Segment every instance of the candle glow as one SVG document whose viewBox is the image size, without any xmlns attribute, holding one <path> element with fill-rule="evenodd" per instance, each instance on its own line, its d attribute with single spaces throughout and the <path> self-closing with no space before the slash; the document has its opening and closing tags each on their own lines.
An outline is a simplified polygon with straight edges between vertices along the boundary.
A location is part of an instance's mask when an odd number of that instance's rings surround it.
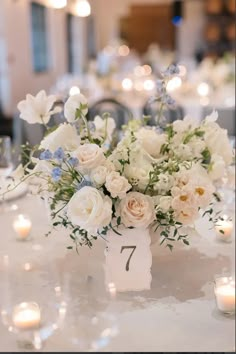
<svg viewBox="0 0 236 354">
<path fill-rule="evenodd" d="M 18 238 L 23 240 L 28 238 L 29 235 L 31 230 L 32 224 L 29 218 L 26 216 L 22 214 L 19 214 L 16 218 L 13 223 L 13 227 L 18 236 Z"/>
<path fill-rule="evenodd" d="M 215 291 L 216 300 L 219 310 L 225 313 L 234 313 L 235 311 L 235 281 L 233 281 L 231 277 L 222 277 L 216 282 Z"/>
<path fill-rule="evenodd" d="M 233 222 L 230 220 L 229 219 L 227 215 L 225 215 L 220 219 L 218 220 L 216 225 L 215 226 L 215 230 L 217 235 L 220 240 L 227 242 L 231 241 L 233 230 Z"/>
<path fill-rule="evenodd" d="M 15 307 L 13 311 L 13 322 L 15 326 L 16 327 L 20 329 L 31 329 L 39 326 L 40 322 L 41 315 L 40 314 L 40 310 L 38 304 L 33 302 L 27 303 L 28 302 L 23 302 Z"/>
</svg>

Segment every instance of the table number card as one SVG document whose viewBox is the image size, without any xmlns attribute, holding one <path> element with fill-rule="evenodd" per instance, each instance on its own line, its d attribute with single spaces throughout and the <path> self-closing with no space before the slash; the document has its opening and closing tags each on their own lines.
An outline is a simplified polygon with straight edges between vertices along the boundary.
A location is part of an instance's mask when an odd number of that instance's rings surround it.
<svg viewBox="0 0 236 354">
<path fill-rule="evenodd" d="M 109 233 L 107 240 L 107 248 L 105 252 L 106 257 L 105 266 L 105 277 L 106 285 L 114 283 L 117 291 L 138 291 L 150 289 L 152 276 L 151 275 L 152 255 L 150 249 L 150 238 L 148 230 L 144 229 L 125 229 L 119 232 L 123 235 L 121 237 L 113 232 Z"/>
</svg>

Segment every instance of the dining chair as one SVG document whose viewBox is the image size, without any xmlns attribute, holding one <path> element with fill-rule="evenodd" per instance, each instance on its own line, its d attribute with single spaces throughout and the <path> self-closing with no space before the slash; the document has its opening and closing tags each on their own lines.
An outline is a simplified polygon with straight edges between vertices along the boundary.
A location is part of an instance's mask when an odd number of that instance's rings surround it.
<svg viewBox="0 0 236 354">
<path fill-rule="evenodd" d="M 157 125 L 156 121 L 159 113 L 160 113 L 160 103 L 158 102 L 153 102 L 147 101 L 143 107 L 143 115 L 145 116 L 149 116 L 150 118 L 147 124 L 150 125 Z M 169 123 L 173 123 L 175 120 L 179 119 L 183 119 L 184 114 L 184 110 L 181 106 L 177 106 L 173 109 L 167 109 L 163 111 L 163 116 L 160 122 L 161 125 L 165 125 Z"/>
<path fill-rule="evenodd" d="M 106 97 L 108 98 L 103 98 L 94 103 L 93 105 L 89 107 L 88 116 L 87 116 L 89 120 L 93 120 L 96 115 L 102 116 L 104 112 L 105 113 L 109 113 L 111 117 L 115 119 L 117 129 L 121 129 L 122 125 L 126 124 L 130 118 L 131 120 L 132 118 L 132 114 L 130 110 L 127 106 L 120 102 L 116 99 L 111 97 Z"/>
<path fill-rule="evenodd" d="M 156 120 L 160 111 L 160 103 L 158 102 L 151 102 L 148 100 L 143 107 L 143 115 L 145 116 L 149 116 L 150 118 L 147 124 L 150 125 L 156 125 Z M 165 125 L 169 123 L 173 123 L 176 120 L 182 120 L 184 115 L 184 111 L 182 107 L 180 106 L 176 106 L 175 109 L 167 109 L 163 111 L 163 117 L 164 117 L 163 121 L 161 120 L 160 124 L 164 124 Z"/>
</svg>

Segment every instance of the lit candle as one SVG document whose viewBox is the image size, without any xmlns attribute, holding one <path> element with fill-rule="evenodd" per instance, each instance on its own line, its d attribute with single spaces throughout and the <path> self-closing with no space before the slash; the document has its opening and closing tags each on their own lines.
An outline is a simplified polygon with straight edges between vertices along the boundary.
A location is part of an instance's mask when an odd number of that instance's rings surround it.
<svg viewBox="0 0 236 354">
<path fill-rule="evenodd" d="M 224 215 L 221 219 L 218 220 L 216 226 L 215 224 L 215 229 L 218 237 L 219 239 L 225 242 L 230 242 L 232 238 L 233 228 L 233 222 L 226 216 L 228 215 Z"/>
<path fill-rule="evenodd" d="M 216 280 L 215 289 L 215 293 L 217 305 L 219 310 L 225 313 L 229 314 L 233 314 L 235 311 L 235 281 L 231 280 L 233 278 L 223 277 Z"/>
<path fill-rule="evenodd" d="M 13 311 L 13 322 L 15 326 L 16 327 L 20 329 L 32 329 L 39 326 L 40 322 L 41 315 L 40 314 L 40 310 L 38 304 L 33 302 L 25 302 L 16 306 Z"/>
<path fill-rule="evenodd" d="M 109 283 L 108 286 L 108 288 L 111 298 L 114 299 L 116 298 L 116 287 L 114 283 Z"/>
<path fill-rule="evenodd" d="M 32 224 L 29 218 L 25 215 L 20 214 L 20 215 L 17 216 L 13 223 L 13 227 L 18 236 L 18 237 L 20 240 L 24 240 L 28 238 L 29 235 L 31 230 Z"/>
</svg>

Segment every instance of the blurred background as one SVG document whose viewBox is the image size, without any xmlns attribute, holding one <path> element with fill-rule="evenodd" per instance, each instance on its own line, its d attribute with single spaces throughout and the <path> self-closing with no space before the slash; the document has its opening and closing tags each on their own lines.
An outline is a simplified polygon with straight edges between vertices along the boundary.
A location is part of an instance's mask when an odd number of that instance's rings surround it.
<svg viewBox="0 0 236 354">
<path fill-rule="evenodd" d="M 105 98 L 116 101 L 131 112 L 134 119 L 145 113 L 145 106 L 149 97 L 155 93 L 156 81 L 162 70 L 172 63 L 180 63 L 182 74 L 180 78 L 171 81 L 169 89 L 184 114 L 190 114 L 199 119 L 207 112 L 215 108 L 223 112 L 222 125 L 227 128 L 231 136 L 235 136 L 234 114 L 235 110 L 234 90 L 235 70 L 235 0 L 185 0 L 179 1 L 163 0 L 18 0 L 0 0 L 0 134 L 7 134 L 21 142 L 29 138 L 21 132 L 18 123 L 17 103 L 24 98 L 27 93 L 35 94 L 42 89 L 57 95 L 59 102 L 63 102 L 68 96 L 80 92 L 88 97 L 92 112 L 95 104 Z"/>
</svg>

